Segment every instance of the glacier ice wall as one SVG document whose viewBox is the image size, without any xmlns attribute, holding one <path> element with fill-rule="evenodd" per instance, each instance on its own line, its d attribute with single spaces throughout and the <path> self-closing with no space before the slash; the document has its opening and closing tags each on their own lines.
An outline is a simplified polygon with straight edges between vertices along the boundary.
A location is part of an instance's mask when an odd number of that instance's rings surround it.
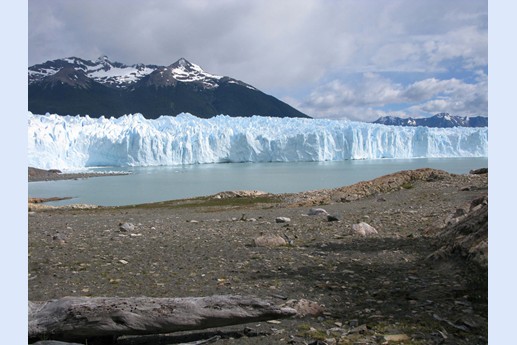
<svg viewBox="0 0 517 345">
<path fill-rule="evenodd" d="M 36 115 L 28 112 L 28 165 L 45 169 L 55 168 L 67 170 L 98 166 L 148 166 L 232 162 L 336 161 L 354 159 L 404 158 L 429 157 L 488 157 L 488 128 L 453 128 L 401 127 L 338 120 L 255 117 L 240 117 L 219 116 L 209 119 L 203 119 L 187 114 L 181 114 L 175 117 L 163 116 L 154 120 L 145 119 L 141 114 L 127 115 L 117 118 L 92 118 L 85 116 Z"/>
</svg>

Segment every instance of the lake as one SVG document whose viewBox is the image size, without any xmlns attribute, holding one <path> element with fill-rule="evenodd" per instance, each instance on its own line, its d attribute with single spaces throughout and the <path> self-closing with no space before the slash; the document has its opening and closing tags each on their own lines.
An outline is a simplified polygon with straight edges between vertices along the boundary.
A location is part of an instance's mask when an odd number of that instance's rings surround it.
<svg viewBox="0 0 517 345">
<path fill-rule="evenodd" d="M 222 191 L 237 190 L 257 190 L 274 193 L 286 193 L 339 187 L 374 178 L 397 171 L 429 167 L 444 170 L 451 173 L 464 174 L 473 169 L 488 167 L 488 158 L 443 158 L 355 160 L 332 162 L 253 163 L 204 164 L 192 165 L 150 167 L 102 168 L 90 169 L 90 171 L 119 171 L 130 172 L 130 175 L 97 177 L 88 179 L 30 182 L 28 188 L 29 197 L 72 197 L 72 199 L 48 203 L 48 205 L 63 205 L 75 203 L 95 204 L 105 206 L 118 206 L 186 198 L 214 194 Z"/>
</svg>

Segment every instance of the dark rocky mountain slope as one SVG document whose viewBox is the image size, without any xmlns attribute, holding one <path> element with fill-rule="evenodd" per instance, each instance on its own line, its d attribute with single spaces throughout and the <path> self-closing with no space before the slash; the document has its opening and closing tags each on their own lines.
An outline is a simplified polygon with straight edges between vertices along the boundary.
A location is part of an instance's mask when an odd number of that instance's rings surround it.
<svg viewBox="0 0 517 345">
<path fill-rule="evenodd" d="M 55 113 L 62 115 L 119 116 L 132 113 L 141 113 L 147 118 L 156 118 L 162 115 L 176 115 L 180 113 L 187 112 L 200 117 L 207 118 L 221 114 L 233 116 L 249 116 L 256 115 L 278 117 L 309 117 L 285 103 L 237 79 L 209 74 L 196 65 L 183 58 L 168 66 L 145 65 L 139 64 L 130 66 L 117 62 L 111 62 L 106 56 L 93 61 L 72 57 L 50 61 L 29 67 L 28 107 L 31 112 L 40 114 Z"/>
</svg>

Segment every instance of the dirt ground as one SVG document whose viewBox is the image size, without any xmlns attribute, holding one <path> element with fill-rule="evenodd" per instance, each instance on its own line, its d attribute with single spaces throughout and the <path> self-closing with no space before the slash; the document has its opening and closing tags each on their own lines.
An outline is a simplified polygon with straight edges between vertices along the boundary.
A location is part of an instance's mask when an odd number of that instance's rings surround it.
<svg viewBox="0 0 517 345">
<path fill-rule="evenodd" d="M 488 195 L 488 174 L 451 175 L 441 171 L 426 171 L 421 177 L 400 180 L 397 175 L 341 189 L 282 195 L 223 195 L 134 206 L 75 209 L 31 207 L 29 214 L 29 299 L 35 301 L 71 296 L 120 296 L 178 297 L 235 294 L 272 298 L 280 304 L 292 299 L 307 299 L 325 307 L 321 316 L 278 320 L 193 332 L 178 333 L 158 336 L 120 337 L 116 344 L 169 344 L 210 342 L 223 344 L 488 344 L 488 308 L 486 271 L 455 255 L 438 260 L 427 259 L 438 247 L 431 230 L 442 227 L 455 211 L 479 196 Z M 288 239 L 289 244 L 277 247 L 262 247 L 251 245 L 258 236 L 272 234 Z M 378 230 L 378 234 L 370 236 L 353 234 L 352 225 L 364 221 Z M 308 215 L 313 207 L 323 208 L 331 215 Z M 288 217 L 288 222 L 278 223 L 276 217 Z M 123 223 L 130 223 L 135 228 L 121 229 Z"/>
</svg>

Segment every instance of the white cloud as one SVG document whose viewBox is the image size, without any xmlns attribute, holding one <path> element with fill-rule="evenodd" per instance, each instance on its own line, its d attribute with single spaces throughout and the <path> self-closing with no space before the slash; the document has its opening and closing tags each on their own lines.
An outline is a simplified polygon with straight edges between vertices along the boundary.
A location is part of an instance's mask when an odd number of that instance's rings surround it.
<svg viewBox="0 0 517 345">
<path fill-rule="evenodd" d="M 487 94 L 488 90 L 487 77 L 483 72 L 477 72 L 477 80 L 473 83 L 468 83 L 454 78 L 443 80 L 432 78 L 421 80 L 405 86 L 373 73 L 365 73 L 358 82 L 346 83 L 342 80 L 334 80 L 321 86 L 312 92 L 306 101 L 298 104 L 301 110 L 314 117 L 346 117 L 350 119 L 371 121 L 387 114 L 405 117 L 418 115 L 423 116 L 443 112 L 447 112 L 459 115 L 488 115 L 488 101 Z M 390 105 L 402 105 L 395 111 L 389 111 Z"/>
<path fill-rule="evenodd" d="M 351 103 L 357 106 L 377 107 L 402 98 L 434 93 L 429 89 L 434 85 L 414 85 L 412 90 L 381 77 L 385 72 L 426 73 L 447 73 L 452 64 L 470 73 L 487 65 L 487 0 L 433 0 L 425 1 L 403 0 L 380 2 L 376 0 L 353 0 L 331 1 L 309 0 L 257 0 L 253 1 L 229 0 L 150 0 L 145 2 L 134 0 L 98 0 L 80 1 L 58 0 L 30 0 L 29 5 L 29 65 L 67 56 L 76 56 L 93 59 L 104 53 L 114 60 L 126 63 L 148 63 L 168 65 L 183 56 L 212 73 L 231 76 L 249 83 L 274 96 L 296 98 L 299 103 L 319 105 L 319 109 L 331 109 L 334 105 Z M 341 80 L 321 85 L 335 75 L 345 75 L 368 72 L 357 86 Z M 309 90 L 310 95 L 295 94 L 294 90 Z"/>
</svg>

